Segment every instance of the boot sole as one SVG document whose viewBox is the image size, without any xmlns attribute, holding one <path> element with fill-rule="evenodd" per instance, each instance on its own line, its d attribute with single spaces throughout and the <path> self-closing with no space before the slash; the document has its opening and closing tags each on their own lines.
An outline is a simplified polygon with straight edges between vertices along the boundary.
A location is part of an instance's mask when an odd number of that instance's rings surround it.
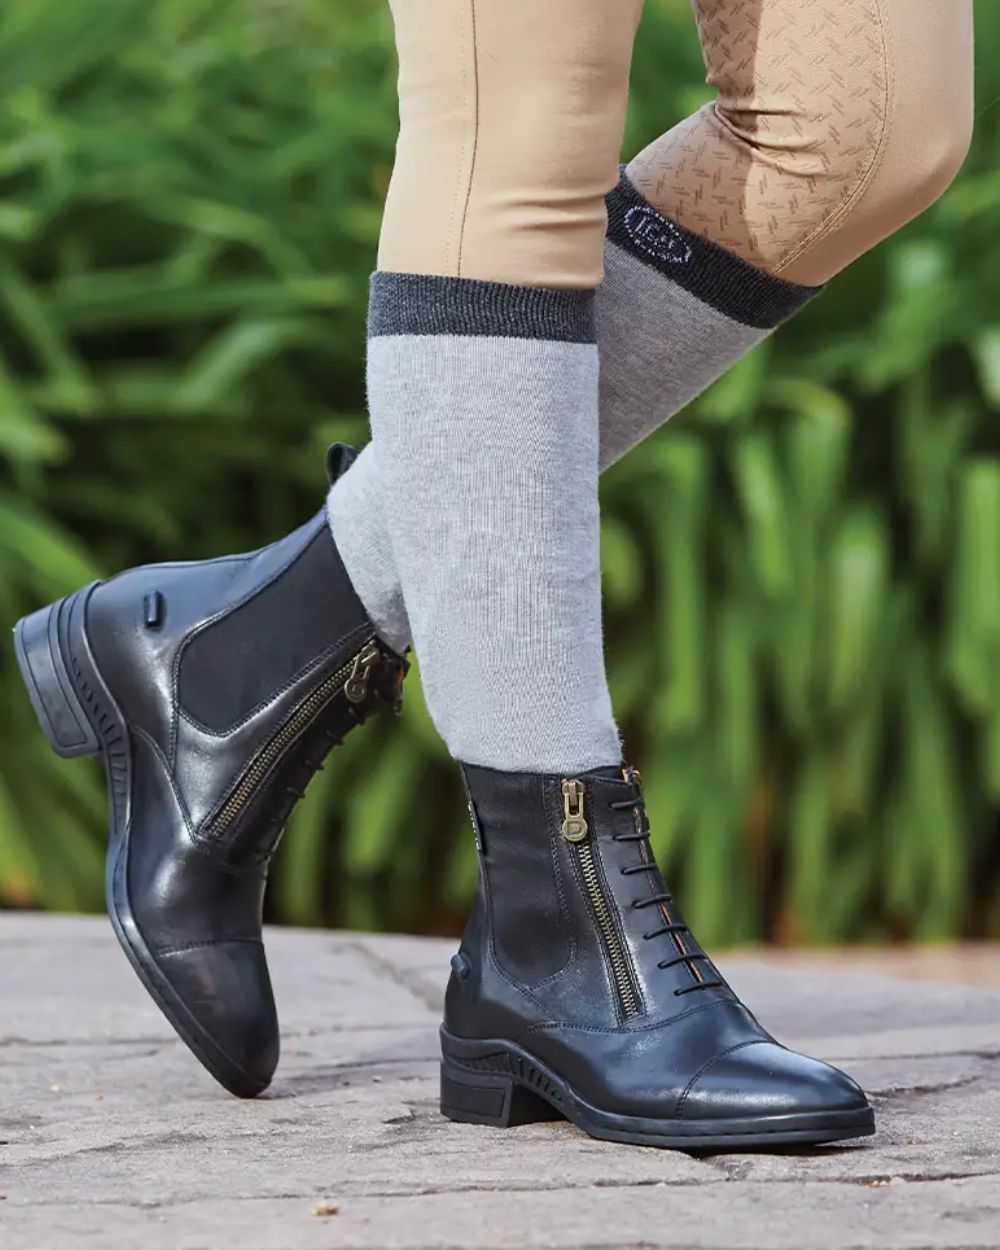
<svg viewBox="0 0 1000 1250">
<path fill-rule="evenodd" d="M 616 1114 L 595 1107 L 577 1095 L 570 1085 L 535 1057 L 513 1043 L 499 1040 L 470 1041 L 456 1037 L 442 1028 L 441 1113 L 453 1121 L 505 1128 L 543 1120 L 566 1119 L 595 1139 L 695 1152 L 824 1144 L 874 1134 L 874 1114 L 870 1107 L 845 1110 L 695 1121 L 659 1119 Z"/>
<path fill-rule="evenodd" d="M 40 725 L 54 753 L 64 758 L 103 756 L 110 812 L 105 884 L 107 910 L 115 933 L 137 976 L 163 1014 L 195 1056 L 219 1083 L 238 1097 L 254 1097 L 269 1084 L 249 1077 L 198 1023 L 158 967 L 143 938 L 128 899 L 127 878 L 130 821 L 131 751 L 128 727 L 95 662 L 85 627 L 86 604 L 98 583 L 93 584 L 18 621 L 14 630 L 14 648 L 21 675 Z"/>
</svg>

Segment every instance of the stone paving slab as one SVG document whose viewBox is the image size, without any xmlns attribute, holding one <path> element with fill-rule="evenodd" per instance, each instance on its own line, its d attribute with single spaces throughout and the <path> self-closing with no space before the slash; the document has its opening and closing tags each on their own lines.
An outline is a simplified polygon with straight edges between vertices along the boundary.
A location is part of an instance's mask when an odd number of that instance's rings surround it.
<svg viewBox="0 0 1000 1250">
<path fill-rule="evenodd" d="M 267 939 L 285 1035 L 283 1060 L 271 1092 L 252 1103 L 229 1098 L 190 1056 L 140 988 L 103 920 L 5 914 L 0 919 L 0 1242 L 1 1250 L 331 1250 L 335 1248 L 668 1247 L 708 1250 L 1000 1250 L 1000 995 L 957 983 L 926 983 L 762 957 L 734 959 L 728 969 L 734 984 L 782 1040 L 849 1067 L 872 1095 L 879 1123 L 878 1137 L 848 1147 L 702 1157 L 593 1141 L 562 1122 L 503 1131 L 451 1124 L 436 1111 L 437 1025 L 452 941 L 276 930 Z"/>
</svg>

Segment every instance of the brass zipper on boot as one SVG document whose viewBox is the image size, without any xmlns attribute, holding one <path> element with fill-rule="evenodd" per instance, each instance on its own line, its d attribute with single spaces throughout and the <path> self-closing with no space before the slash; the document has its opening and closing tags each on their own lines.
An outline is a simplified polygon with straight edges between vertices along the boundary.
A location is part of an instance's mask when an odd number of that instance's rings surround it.
<svg viewBox="0 0 1000 1250">
<path fill-rule="evenodd" d="M 627 952 L 614 920 L 614 904 L 608 897 L 602 882 L 584 809 L 584 784 L 577 779 L 563 779 L 562 790 L 564 817 L 561 828 L 562 836 L 572 848 L 578 859 L 582 878 L 599 934 L 607 953 L 623 1018 L 630 1018 L 641 1014 L 639 998 Z"/>
<path fill-rule="evenodd" d="M 257 754 L 230 795 L 206 829 L 208 836 L 219 836 L 235 821 L 254 796 L 261 783 L 286 750 L 304 731 L 323 707 L 340 691 L 353 703 L 362 703 L 367 694 L 370 672 L 381 657 L 377 644 L 371 638 L 356 656 L 329 676 L 300 703 Z"/>
</svg>

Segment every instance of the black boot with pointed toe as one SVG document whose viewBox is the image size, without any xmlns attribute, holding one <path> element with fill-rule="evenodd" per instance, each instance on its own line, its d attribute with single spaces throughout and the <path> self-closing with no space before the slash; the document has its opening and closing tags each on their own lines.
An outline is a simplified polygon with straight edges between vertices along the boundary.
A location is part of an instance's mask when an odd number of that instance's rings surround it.
<svg viewBox="0 0 1000 1250">
<path fill-rule="evenodd" d="M 323 511 L 301 528 L 257 552 L 205 561 L 144 566 L 92 585 L 19 621 L 15 629 L 15 651 L 33 706 L 51 746 L 61 756 L 103 755 L 111 811 L 106 880 L 107 907 L 116 933 L 139 978 L 178 1033 L 213 1076 L 234 1094 L 252 1097 L 268 1087 L 279 1056 L 278 1024 L 260 928 L 268 864 L 291 808 L 328 751 L 380 704 L 396 704 L 406 662 L 380 641 L 346 574 Z M 329 457 L 332 478 L 348 467 L 354 453 L 338 446 Z"/>
<path fill-rule="evenodd" d="M 476 767 L 463 768 L 480 859 L 480 880 L 474 911 L 451 969 L 442 1034 L 441 1111 L 453 1120 L 502 1126 L 562 1116 L 596 1138 L 688 1150 L 726 1150 L 828 1142 L 872 1134 L 875 1120 L 864 1093 L 852 1079 L 827 1064 L 788 1050 L 773 1039 L 732 991 L 682 920 L 655 865 L 637 773 L 628 769 L 600 769 L 574 777 L 503 773 Z"/>
</svg>

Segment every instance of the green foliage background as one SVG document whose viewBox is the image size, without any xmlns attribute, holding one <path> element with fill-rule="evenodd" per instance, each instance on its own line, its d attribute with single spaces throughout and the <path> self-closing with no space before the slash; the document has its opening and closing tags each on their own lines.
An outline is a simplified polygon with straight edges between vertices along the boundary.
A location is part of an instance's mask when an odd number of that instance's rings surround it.
<svg viewBox="0 0 1000 1250">
<path fill-rule="evenodd" d="M 979 118 L 973 153 L 951 192 L 923 218 L 841 276 L 821 299 L 606 479 L 604 533 L 610 673 L 631 756 L 643 768 L 659 851 L 705 940 L 820 940 L 1000 933 L 1000 244 L 1000 62 L 1000 5 L 979 0 Z M 322 498 L 322 451 L 330 439 L 363 440 L 363 313 L 395 131 L 394 66 L 384 5 L 302 0 L 6 0 L 0 12 L 0 619 L 5 623 L 92 578 L 139 561 L 206 556 L 259 546 L 310 515 Z M 441 931 L 457 927 L 475 870 L 460 791 L 411 678 L 403 721 L 369 725 L 336 753 L 297 814 L 280 853 L 270 904 L 274 919 Z M 0 672 L 0 903 L 65 908 L 100 908 L 105 806 L 97 770 L 49 755 L 4 647 Z M 636 55 L 629 152 L 707 98 L 686 0 L 650 0 Z"/>
</svg>

